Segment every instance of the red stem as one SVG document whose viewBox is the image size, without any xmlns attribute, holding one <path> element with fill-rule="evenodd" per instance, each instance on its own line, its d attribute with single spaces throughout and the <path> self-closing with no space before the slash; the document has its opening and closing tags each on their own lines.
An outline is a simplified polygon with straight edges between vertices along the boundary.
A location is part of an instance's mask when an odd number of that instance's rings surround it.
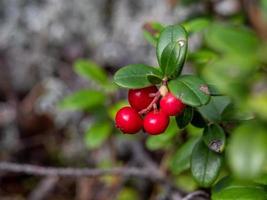
<svg viewBox="0 0 267 200">
<path fill-rule="evenodd" d="M 155 96 L 151 103 L 148 105 L 148 107 L 140 111 L 139 110 L 139 114 L 145 114 L 149 112 L 153 107 L 154 104 L 156 104 L 160 97 L 161 96 L 159 90 L 156 94 L 155 92 Z"/>
</svg>

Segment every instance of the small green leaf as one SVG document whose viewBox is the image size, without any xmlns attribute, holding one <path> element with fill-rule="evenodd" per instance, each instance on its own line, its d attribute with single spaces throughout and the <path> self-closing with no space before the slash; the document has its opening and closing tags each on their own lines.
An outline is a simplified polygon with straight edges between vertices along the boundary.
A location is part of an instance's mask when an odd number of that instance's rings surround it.
<svg viewBox="0 0 267 200">
<path fill-rule="evenodd" d="M 191 121 L 193 117 L 193 112 L 194 114 L 193 108 L 190 106 L 186 106 L 186 107 L 183 111 L 182 113 L 177 116 L 176 116 L 175 120 L 176 118 L 176 122 L 179 128 L 182 129 L 186 127 Z"/>
<path fill-rule="evenodd" d="M 162 77 L 158 75 L 154 74 L 149 74 L 151 75 L 147 75 L 147 78 L 150 83 L 154 85 L 159 84 L 162 82 Z"/>
<path fill-rule="evenodd" d="M 252 179 L 258 176 L 262 171 L 267 158 L 267 136 L 265 127 L 260 123 L 255 121 L 251 121 L 243 124 L 236 128 L 231 136 L 228 148 L 227 149 L 227 155 L 230 167 L 234 173 L 234 175 L 241 179 Z"/>
<path fill-rule="evenodd" d="M 210 149 L 218 153 L 220 153 L 224 150 L 225 144 L 225 140 L 226 140 L 225 136 L 224 131 L 219 125 L 215 124 L 211 124 L 211 125 L 205 127 L 204 131 L 203 132 L 203 140 L 204 142 L 209 148 Z"/>
<path fill-rule="evenodd" d="M 144 23 L 143 30 L 144 38 L 151 44 L 154 46 L 156 46 L 158 39 L 160 33 L 163 29 L 164 28 L 163 25 L 157 22 L 150 22 L 145 24 Z"/>
<path fill-rule="evenodd" d="M 219 174 L 222 163 L 222 156 L 212 151 L 205 145 L 203 141 L 200 141 L 200 142 L 196 144 L 193 150 L 191 160 L 191 171 L 193 176 L 199 185 L 203 187 L 208 187 L 214 183 L 217 178 Z"/>
<path fill-rule="evenodd" d="M 98 65 L 95 63 L 89 60 L 79 59 L 74 64 L 74 69 L 77 74 L 88 79 L 89 80 L 93 80 L 97 82 L 98 83 L 104 84 L 107 83 L 108 79 L 106 72 Z"/>
<path fill-rule="evenodd" d="M 78 91 L 64 98 L 59 104 L 60 108 L 66 109 L 70 109 L 77 110 L 77 109 L 88 110 L 92 109 L 103 104 L 105 100 L 105 95 L 102 93 L 98 91 L 92 90 L 88 90 L 85 89 Z"/>
<path fill-rule="evenodd" d="M 185 29 L 186 29 L 189 34 L 202 31 L 202 30 L 206 28 L 210 25 L 210 21 L 208 19 L 204 18 L 197 18 L 186 22 L 182 24 Z"/>
<path fill-rule="evenodd" d="M 112 129 L 112 126 L 110 121 L 106 121 L 102 122 L 98 122 L 94 124 L 86 131 L 84 136 L 86 147 L 89 149 L 95 149 L 100 147 L 106 140 L 110 134 Z"/>
<path fill-rule="evenodd" d="M 148 66 L 141 64 L 132 64 L 134 65 L 129 65 L 122 68 L 118 70 L 114 76 L 114 80 L 116 84 L 122 87 L 129 88 L 143 88 L 152 85 L 149 81 L 147 77 L 150 75 L 154 75 L 160 77 L 162 77 L 161 72 L 156 68 L 149 66 Z"/>
<path fill-rule="evenodd" d="M 202 66 L 217 58 L 218 58 L 218 53 L 217 55 L 214 51 L 208 50 L 198 50 L 200 51 L 190 53 L 188 56 L 187 60 L 191 61 L 196 64 Z"/>
<path fill-rule="evenodd" d="M 183 41 L 185 46 L 187 47 L 187 33 L 183 27 L 179 25 L 173 25 L 167 27 L 162 31 L 158 40 L 156 52 L 157 54 L 158 63 L 160 64 L 161 62 L 161 57 L 164 50 L 169 44 L 169 43 L 173 42 L 176 43 L 180 41 Z M 186 58 L 182 59 L 182 58 L 179 60 L 183 60 Z M 186 56 L 185 54 L 184 57 Z"/>
<path fill-rule="evenodd" d="M 155 150 L 167 148 L 172 144 L 172 140 L 177 133 L 179 133 L 179 130 L 175 123 L 175 120 L 173 119 L 172 118 L 168 127 L 165 132 L 159 135 L 150 136 L 147 140 L 146 143 L 147 148 L 150 150 Z"/>
<path fill-rule="evenodd" d="M 244 183 L 236 181 L 228 177 L 224 177 L 226 178 L 221 179 L 214 187 L 212 190 L 212 200 L 266 200 L 267 198 L 267 192 L 266 188 L 261 185 L 250 183 Z"/>
<path fill-rule="evenodd" d="M 225 96 L 212 96 L 208 104 L 200 107 L 198 107 L 198 111 L 200 112 L 203 117 L 211 122 L 218 122 L 222 121 L 222 117 L 221 116 L 226 107 L 231 103 L 231 101 L 229 97 Z"/>
<path fill-rule="evenodd" d="M 196 76 L 190 75 L 183 75 L 178 78 L 170 81 L 168 85 L 172 93 L 182 100 L 182 102 L 188 105 L 195 107 L 207 104 L 209 102 L 210 98 L 209 88 L 205 82 Z"/>
<path fill-rule="evenodd" d="M 174 42 L 170 42 L 164 49 L 161 56 L 160 65 L 162 71 L 165 77 L 166 76 L 172 78 L 174 78 L 178 76 L 181 72 L 185 61 L 187 50 L 187 48 L 186 41 L 182 40 L 181 40 Z"/>
<path fill-rule="evenodd" d="M 193 137 L 186 142 L 177 150 L 172 159 L 171 164 L 171 169 L 174 174 L 179 174 L 184 171 L 190 168 L 190 160 L 193 149 L 200 137 Z"/>
</svg>

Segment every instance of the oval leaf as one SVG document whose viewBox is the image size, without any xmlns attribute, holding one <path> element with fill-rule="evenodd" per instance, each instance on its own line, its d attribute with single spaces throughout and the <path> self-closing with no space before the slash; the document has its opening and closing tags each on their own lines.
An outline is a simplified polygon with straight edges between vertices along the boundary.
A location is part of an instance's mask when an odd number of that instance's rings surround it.
<svg viewBox="0 0 267 200">
<path fill-rule="evenodd" d="M 160 64 L 161 62 L 161 57 L 163 52 L 167 45 L 172 42 L 176 43 L 179 41 L 184 41 L 185 43 L 186 49 L 187 47 L 187 33 L 185 29 L 182 26 L 178 25 L 173 25 L 165 28 L 161 33 L 158 40 L 156 52 L 157 54 L 158 63 Z M 181 60 L 183 60 L 182 58 Z M 185 55 L 184 56 L 185 58 Z"/>
<path fill-rule="evenodd" d="M 191 158 L 191 171 L 194 178 L 200 186 L 207 187 L 208 187 L 213 184 L 217 177 L 218 177 L 219 173 L 222 163 L 222 156 L 212 151 L 205 145 L 203 141 L 200 141 L 200 142 L 196 144 L 193 150 Z"/>
<path fill-rule="evenodd" d="M 249 183 L 242 183 L 235 181 L 228 177 L 224 177 L 226 178 L 221 179 L 214 187 L 212 190 L 212 199 L 215 200 L 266 200 L 267 198 L 267 192 L 266 188 L 261 185 L 257 184 Z"/>
<path fill-rule="evenodd" d="M 152 85 L 150 81 L 149 81 L 147 77 L 150 75 L 154 75 L 159 77 L 163 77 L 162 76 L 159 70 L 153 67 L 144 65 L 142 64 L 132 64 L 134 65 L 129 65 L 122 68 L 117 71 L 114 76 L 114 80 L 116 84 L 122 87 L 129 88 L 141 88 L 146 87 Z"/>
<path fill-rule="evenodd" d="M 86 147 L 89 149 L 94 149 L 100 147 L 105 141 L 108 137 L 111 132 L 112 128 L 112 126 L 110 122 L 108 121 L 104 121 L 106 122 L 98 122 L 94 124 L 86 131 L 84 136 Z"/>
<path fill-rule="evenodd" d="M 222 121 L 222 116 L 221 116 L 223 112 L 226 108 L 231 102 L 230 98 L 226 96 L 212 96 L 208 104 L 200 107 L 198 107 L 198 111 L 200 112 L 203 117 L 211 122 L 218 122 Z"/>
<path fill-rule="evenodd" d="M 238 178 L 248 179 L 252 179 L 256 177 L 260 174 L 263 169 L 265 162 L 266 164 L 267 152 L 267 137 L 266 130 L 263 125 L 257 122 L 246 122 L 234 130 L 234 131 L 230 139 L 229 146 L 227 149 L 227 155 L 231 169 Z"/>
<path fill-rule="evenodd" d="M 98 91 L 92 90 L 81 90 L 79 91 L 74 93 L 64 98 L 59 104 L 60 107 L 64 109 L 75 109 L 73 110 L 80 109 L 85 109 L 89 110 L 96 107 L 97 106 L 103 105 L 103 104 L 105 100 L 105 95 L 102 93 Z"/>
<path fill-rule="evenodd" d="M 190 160 L 192 153 L 194 147 L 197 142 L 198 140 L 199 142 L 199 137 L 193 137 L 186 142 L 177 150 L 172 159 L 171 164 L 171 169 L 174 174 L 179 174 L 185 170 L 186 170 L 190 168 Z"/>
<path fill-rule="evenodd" d="M 207 104 L 208 103 L 210 99 L 210 95 L 208 87 L 206 83 L 202 80 L 196 76 L 190 75 L 183 75 L 178 78 L 170 81 L 168 85 L 172 93 L 182 100 L 182 102 L 188 105 L 195 107 Z"/>
<path fill-rule="evenodd" d="M 175 117 L 176 121 L 177 124 L 180 129 L 182 129 L 186 127 L 191 121 L 193 117 L 193 112 L 194 114 L 193 108 L 190 106 L 186 106 L 186 107 L 181 114 Z"/>
<path fill-rule="evenodd" d="M 225 136 L 224 131 L 219 125 L 215 124 L 208 125 L 210 126 L 205 127 L 203 134 L 203 140 L 204 142 L 209 148 L 210 149 L 218 153 L 222 152 L 224 150 L 225 144 Z"/>
<path fill-rule="evenodd" d="M 107 83 L 108 79 L 106 72 L 98 65 L 95 63 L 89 60 L 86 60 L 80 59 L 75 62 L 74 67 L 75 72 L 81 76 L 86 78 L 89 80 L 93 80 L 99 83 L 103 84 Z"/>
<path fill-rule="evenodd" d="M 172 78 L 178 77 L 177 76 L 181 73 L 183 65 L 184 65 L 187 49 L 186 41 L 182 40 L 181 40 L 174 42 L 170 42 L 165 48 L 162 53 L 160 62 L 160 66 L 162 71 L 165 77 L 166 76 Z"/>
</svg>

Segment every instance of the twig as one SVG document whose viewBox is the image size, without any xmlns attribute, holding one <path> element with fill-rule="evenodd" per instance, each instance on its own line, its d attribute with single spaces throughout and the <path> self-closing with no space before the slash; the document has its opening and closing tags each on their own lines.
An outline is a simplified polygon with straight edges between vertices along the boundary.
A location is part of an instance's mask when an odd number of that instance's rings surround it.
<svg viewBox="0 0 267 200">
<path fill-rule="evenodd" d="M 161 96 L 159 90 L 155 95 L 154 99 L 152 101 L 148 106 L 148 107 L 140 111 L 139 114 L 145 114 L 150 111 L 153 107 L 154 104 L 156 104 L 160 97 Z"/>
<path fill-rule="evenodd" d="M 46 167 L 34 165 L 26 164 L 22 164 L 7 162 L 0 162 L 0 171 L 12 172 L 17 173 L 22 173 L 31 175 L 42 176 L 53 176 L 76 177 L 81 177 L 85 176 L 90 177 L 94 177 L 108 175 L 114 175 L 131 176 L 149 179 L 153 181 L 164 182 L 164 177 L 154 171 L 151 171 L 151 169 L 145 168 L 138 168 L 134 167 L 128 168 L 117 168 L 103 169 L 81 168 L 75 168 L 53 167 Z"/>
<path fill-rule="evenodd" d="M 58 181 L 60 179 L 56 176 L 50 176 L 43 178 L 37 186 L 30 194 L 28 198 L 30 200 L 42 200 L 46 198 L 54 187 Z"/>
<path fill-rule="evenodd" d="M 196 198 L 194 197 L 200 196 L 204 198 L 210 199 L 209 198 L 209 194 L 204 191 L 198 190 L 200 191 L 197 191 L 190 193 L 183 198 L 182 200 L 193 200 Z"/>
</svg>

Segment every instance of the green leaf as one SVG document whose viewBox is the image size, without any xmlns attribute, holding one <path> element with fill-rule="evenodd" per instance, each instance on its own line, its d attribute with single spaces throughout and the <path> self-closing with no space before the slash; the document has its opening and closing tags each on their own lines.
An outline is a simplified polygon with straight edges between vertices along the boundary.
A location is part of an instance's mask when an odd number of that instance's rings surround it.
<svg viewBox="0 0 267 200">
<path fill-rule="evenodd" d="M 222 121 L 227 122 L 238 122 L 251 120 L 255 118 L 254 114 L 249 110 L 248 111 L 246 106 L 245 110 L 242 106 L 241 108 L 239 103 L 239 105 L 232 103 L 227 106 L 222 114 Z"/>
<path fill-rule="evenodd" d="M 170 81 L 168 85 L 172 93 L 182 100 L 182 102 L 188 105 L 195 107 L 207 104 L 208 103 L 210 99 L 210 95 L 208 87 L 206 83 L 202 80 L 196 76 L 190 75 L 183 75 L 178 78 Z"/>
<path fill-rule="evenodd" d="M 258 65 L 255 60 L 251 60 L 248 56 L 245 60 L 243 56 L 230 55 L 221 57 L 220 59 L 215 60 L 204 68 L 202 72 L 205 79 L 210 84 L 216 85 L 216 86 L 221 93 L 226 94 L 236 99 L 237 100 L 242 101 L 246 97 L 251 79 L 248 79 L 248 77 L 253 77 L 254 73 L 257 69 Z"/>
<path fill-rule="evenodd" d="M 154 74 L 150 74 L 152 75 L 147 75 L 147 78 L 150 83 L 154 85 L 159 84 L 162 82 L 162 76 L 161 76 Z"/>
<path fill-rule="evenodd" d="M 218 56 L 214 51 L 208 50 L 198 50 L 200 51 L 190 53 L 188 56 L 187 60 L 191 61 L 196 64 L 201 66 L 206 64 L 215 59 L 219 57 Z"/>
<path fill-rule="evenodd" d="M 189 34 L 202 31 L 202 30 L 206 28 L 210 25 L 210 21 L 208 19 L 204 18 L 195 18 L 195 19 L 185 22 L 182 24 L 185 29 L 186 29 Z"/>
<path fill-rule="evenodd" d="M 146 145 L 149 150 L 153 150 L 164 149 L 168 148 L 172 143 L 172 141 L 174 137 L 178 132 L 179 134 L 179 130 L 175 123 L 175 120 L 173 119 L 172 118 L 168 127 L 165 132 L 159 135 L 154 135 L 149 137 L 146 142 Z"/>
<path fill-rule="evenodd" d="M 183 111 L 182 113 L 175 117 L 177 125 L 180 129 L 182 129 L 186 127 L 191 121 L 193 117 L 193 112 L 194 114 L 193 108 L 190 106 L 186 106 L 186 107 Z"/>
<path fill-rule="evenodd" d="M 160 77 L 162 77 L 161 72 L 157 69 L 153 67 L 144 65 L 142 64 L 132 64 L 134 65 L 129 65 L 122 68 L 117 71 L 114 76 L 114 80 L 116 84 L 122 87 L 127 88 L 143 88 L 152 85 L 149 81 L 147 77 L 150 75 L 154 75 Z"/>
<path fill-rule="evenodd" d="M 204 187 L 208 187 L 214 183 L 217 178 L 219 174 L 222 163 L 222 156 L 212 151 L 205 145 L 203 141 L 200 141 L 200 142 L 196 144 L 193 150 L 191 158 L 191 171 L 194 178 L 200 186 Z"/>
<path fill-rule="evenodd" d="M 79 59 L 74 64 L 74 69 L 77 74 L 89 80 L 93 80 L 97 82 L 98 83 L 104 84 L 107 83 L 108 79 L 106 72 L 98 65 L 95 63 L 89 60 Z"/>
<path fill-rule="evenodd" d="M 190 160 L 193 149 L 195 145 L 200 138 L 201 137 L 193 137 L 190 139 L 181 146 L 176 152 L 173 157 L 171 161 L 171 169 L 174 174 L 179 174 L 184 171 L 190 168 Z"/>
<path fill-rule="evenodd" d="M 161 32 L 157 45 L 156 50 L 158 62 L 160 65 L 161 61 L 161 57 L 164 50 L 171 42 L 178 43 L 184 43 L 184 45 L 187 49 L 187 33 L 183 27 L 179 25 L 173 25 L 167 27 Z M 185 55 L 184 53 L 184 58 L 181 57 L 180 60 L 185 60 L 186 53 Z"/>
<path fill-rule="evenodd" d="M 225 140 L 226 140 L 225 136 L 224 131 L 219 125 L 215 124 L 211 124 L 211 125 L 205 127 L 204 131 L 203 132 L 203 140 L 204 142 L 209 148 L 210 149 L 218 153 L 220 153 L 224 150 L 225 144 Z"/>
<path fill-rule="evenodd" d="M 232 54 L 239 54 L 243 55 L 245 54 L 249 56 L 255 56 L 255 52 L 259 45 L 259 41 L 255 33 L 254 33 L 250 30 L 244 27 L 240 27 L 219 23 L 214 23 L 210 25 L 208 29 L 205 33 L 205 37 L 207 45 L 218 52 Z"/>
<path fill-rule="evenodd" d="M 267 139 L 266 128 L 260 123 L 255 121 L 251 121 L 243 124 L 236 128 L 231 136 L 228 148 L 227 149 L 227 155 L 230 167 L 234 173 L 235 176 L 242 179 L 252 179 L 256 177 L 261 173 L 266 162 L 267 154 Z"/>
<path fill-rule="evenodd" d="M 200 107 L 198 107 L 198 111 L 200 112 L 203 117 L 211 122 L 218 122 L 222 121 L 222 117 L 221 116 L 226 107 L 231 103 L 231 101 L 229 97 L 225 96 L 212 96 L 208 104 Z"/>
<path fill-rule="evenodd" d="M 104 104 L 105 99 L 105 95 L 102 93 L 98 91 L 92 90 L 88 90 L 85 89 L 78 91 L 64 98 L 59 104 L 60 108 L 66 109 L 77 110 L 77 109 L 88 110 L 92 109 L 96 107 Z"/>
<path fill-rule="evenodd" d="M 144 23 L 143 30 L 144 38 L 151 44 L 154 46 L 156 46 L 158 39 L 160 33 L 163 29 L 164 28 L 163 25 L 157 22 L 150 22 L 145 24 Z"/>
<path fill-rule="evenodd" d="M 212 190 L 212 200 L 266 200 L 267 198 L 267 189 L 262 186 L 257 184 L 247 183 L 238 182 L 228 177 L 227 177 L 221 180 L 216 184 Z"/>
<path fill-rule="evenodd" d="M 171 42 L 164 48 L 164 49 L 161 56 L 160 65 L 162 71 L 165 77 L 166 76 L 172 78 L 174 78 L 178 76 L 181 72 L 184 64 L 187 51 L 187 46 L 185 42 L 180 40 L 181 41 Z"/>
<path fill-rule="evenodd" d="M 89 128 L 85 133 L 84 138 L 86 146 L 89 149 L 94 149 L 98 148 L 106 141 L 110 134 L 112 129 L 112 125 L 110 121 L 105 121 L 103 122 L 97 122 L 90 127 Z"/>
</svg>

